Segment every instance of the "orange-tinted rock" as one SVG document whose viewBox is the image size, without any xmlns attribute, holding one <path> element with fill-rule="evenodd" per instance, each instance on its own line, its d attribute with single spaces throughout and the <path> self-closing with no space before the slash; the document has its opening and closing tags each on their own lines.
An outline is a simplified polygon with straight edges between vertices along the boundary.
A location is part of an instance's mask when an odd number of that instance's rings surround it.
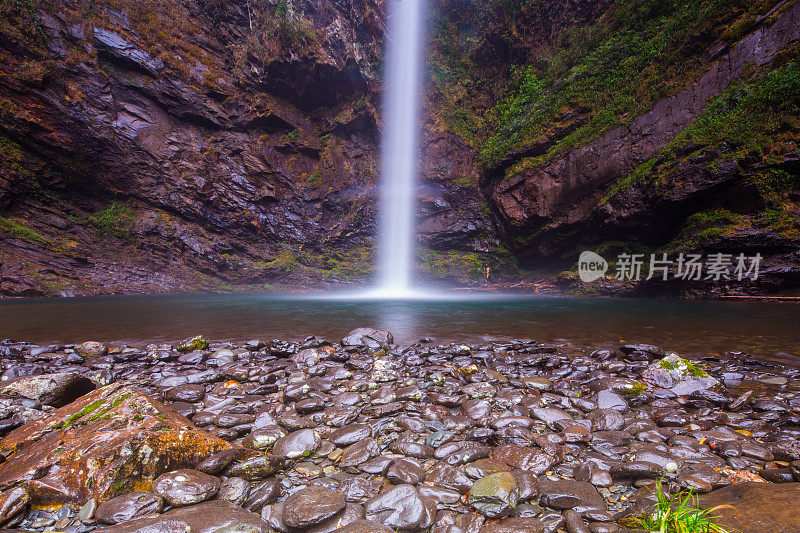
<svg viewBox="0 0 800 533">
<path fill-rule="evenodd" d="M 43 507 L 74 501 L 81 503 L 93 497 L 102 502 L 116 495 L 134 490 L 148 490 L 153 480 L 166 471 L 194 466 L 212 454 L 231 448 L 230 444 L 196 427 L 188 420 L 156 401 L 128 386 L 113 384 L 86 395 L 71 404 L 54 411 L 48 418 L 30 423 L 11 432 L 0 443 L 0 451 L 8 460 L 0 466 L 0 491 L 21 484 L 30 492 L 33 505 Z"/>
</svg>

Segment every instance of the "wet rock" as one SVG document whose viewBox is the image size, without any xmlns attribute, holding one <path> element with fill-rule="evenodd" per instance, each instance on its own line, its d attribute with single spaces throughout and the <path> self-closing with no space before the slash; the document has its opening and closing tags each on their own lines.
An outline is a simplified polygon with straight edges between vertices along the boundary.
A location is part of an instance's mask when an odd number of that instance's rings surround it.
<svg viewBox="0 0 800 533">
<path fill-rule="evenodd" d="M 216 497 L 221 500 L 225 500 L 240 506 L 246 501 L 250 493 L 251 486 L 249 482 L 241 478 L 235 477 L 224 479 L 221 484 Z"/>
<path fill-rule="evenodd" d="M 289 496 L 284 503 L 283 514 L 283 520 L 287 526 L 295 528 L 304 528 L 323 521 L 344 509 L 346 501 L 343 494 L 322 486 L 312 485 L 298 491 Z"/>
<path fill-rule="evenodd" d="M 276 425 L 272 426 L 268 426 L 253 430 L 242 442 L 242 446 L 261 451 L 267 451 L 273 448 L 276 442 L 287 435 L 287 432 L 279 426 Z"/>
<path fill-rule="evenodd" d="M 240 477 L 250 480 L 259 480 L 273 475 L 285 466 L 285 458 L 273 455 L 263 455 L 250 458 L 236 463 L 228 470 L 227 475 L 234 477 Z"/>
<path fill-rule="evenodd" d="M 254 512 L 258 512 L 266 505 L 275 503 L 281 494 L 281 482 L 276 478 L 270 478 L 260 482 L 251 488 L 249 496 L 244 505 L 245 508 Z"/>
<path fill-rule="evenodd" d="M 485 477 L 477 481 L 469 490 L 467 503 L 483 514 L 491 518 L 496 518 L 507 516 L 519 501 L 519 493 L 515 477 L 510 472 L 499 472 Z"/>
<path fill-rule="evenodd" d="M 368 500 L 365 505 L 365 514 L 367 519 L 380 523 L 392 529 L 405 530 L 424 529 L 430 525 L 433 517 L 431 510 L 423 500 L 416 488 L 410 485 L 400 485 L 389 489 Z"/>
<path fill-rule="evenodd" d="M 204 385 L 194 384 L 184 384 L 170 389 L 164 394 L 165 399 L 171 401 L 193 403 L 200 402 L 205 396 L 206 391 Z"/>
<path fill-rule="evenodd" d="M 236 458 L 240 454 L 240 450 L 236 449 L 225 449 L 208 457 L 198 464 L 196 469 L 207 474 L 216 476 L 224 471 Z"/>
<path fill-rule="evenodd" d="M 277 440 L 274 445 L 273 450 L 273 454 L 280 457 L 285 457 L 289 459 L 295 459 L 308 456 L 320 446 L 321 440 L 317 432 L 312 429 L 304 429 L 289 434 Z"/>
<path fill-rule="evenodd" d="M 46 374 L 22 377 L 0 382 L 0 395 L 17 395 L 38 401 L 43 404 L 58 407 L 66 405 L 95 389 L 95 385 L 90 379 L 75 373 L 66 372 L 62 373 Z"/>
<path fill-rule="evenodd" d="M 357 328 L 349 333 L 341 341 L 342 346 L 347 347 L 366 347 L 372 349 L 387 349 L 393 342 L 393 335 L 388 331 L 371 328 Z"/>
<path fill-rule="evenodd" d="M 185 339 L 176 345 L 175 349 L 179 352 L 186 354 L 197 350 L 202 350 L 207 349 L 209 345 L 209 340 L 202 336 L 196 336 L 189 338 Z"/>
<path fill-rule="evenodd" d="M 366 424 L 351 424 L 332 431 L 329 437 L 329 440 L 338 446 L 346 447 L 372 436 L 372 430 L 370 426 Z"/>
<path fill-rule="evenodd" d="M 425 470 L 415 461 L 407 459 L 398 459 L 391 462 L 386 471 L 385 475 L 388 480 L 395 484 L 407 484 L 416 485 L 424 481 L 426 474 Z"/>
<path fill-rule="evenodd" d="M 159 516 L 150 518 L 140 518 L 99 530 L 108 533 L 216 533 L 220 531 L 242 533 L 270 533 L 267 523 L 258 516 L 226 501 L 215 500 L 171 510 Z"/>
<path fill-rule="evenodd" d="M 21 517 L 24 510 L 30 501 L 30 496 L 27 491 L 22 487 L 14 487 L 0 494 L 0 527 L 15 523 Z"/>
<path fill-rule="evenodd" d="M 93 497 L 103 502 L 114 496 L 149 484 L 165 471 L 194 466 L 202 459 L 220 451 L 232 448 L 230 444 L 192 426 L 189 421 L 138 391 L 123 385 L 113 384 L 85 395 L 76 401 L 55 411 L 43 420 L 35 421 L 13 431 L 0 442 L 0 452 L 9 458 L 0 468 L 0 484 L 25 482 L 35 504 L 46 505 L 75 501 L 82 503 Z"/>
<path fill-rule="evenodd" d="M 89 359 L 90 358 L 95 358 L 105 356 L 108 352 L 108 348 L 102 343 L 94 341 L 88 341 L 75 346 L 75 352 L 82 357 Z"/>
<path fill-rule="evenodd" d="M 480 528 L 480 533 L 544 533 L 544 526 L 539 520 L 532 518 L 515 517 L 513 518 L 506 518 L 502 520 L 485 525 Z"/>
<path fill-rule="evenodd" d="M 595 487 L 589 483 L 570 480 L 542 480 L 539 482 L 540 500 L 541 504 L 554 509 L 573 509 L 577 512 L 582 513 L 588 510 L 606 510 L 602 498 Z"/>
<path fill-rule="evenodd" d="M 333 531 L 336 533 L 394 533 L 395 530 L 373 521 L 367 520 L 358 520 L 354 522 Z"/>
<path fill-rule="evenodd" d="M 177 507 L 195 504 L 208 500 L 218 492 L 220 485 L 219 478 L 191 469 L 181 469 L 163 474 L 154 481 L 152 488 L 153 492 L 161 496 L 171 505 Z"/>
<path fill-rule="evenodd" d="M 163 506 L 163 498 L 159 495 L 148 492 L 134 491 L 111 499 L 99 505 L 95 513 L 95 518 L 100 522 L 106 524 L 117 524 L 131 520 L 142 516 L 156 513 L 160 513 Z"/>
<path fill-rule="evenodd" d="M 797 512 L 796 505 L 800 495 L 800 483 L 786 483 L 776 484 L 745 482 L 731 485 L 711 492 L 700 497 L 699 504 L 702 509 L 713 509 L 714 522 L 729 530 L 744 533 L 762 533 L 766 531 L 773 533 L 791 533 L 800 531 L 800 513 Z"/>
<path fill-rule="evenodd" d="M 652 386 L 667 389 L 680 396 L 687 396 L 697 391 L 711 389 L 718 387 L 720 383 L 695 363 L 682 358 L 675 354 L 671 354 L 651 364 L 643 373 L 642 380 Z"/>
<path fill-rule="evenodd" d="M 376 441 L 371 438 L 367 438 L 349 446 L 345 449 L 338 465 L 342 468 L 350 467 L 359 465 L 379 455 L 380 450 Z"/>
</svg>

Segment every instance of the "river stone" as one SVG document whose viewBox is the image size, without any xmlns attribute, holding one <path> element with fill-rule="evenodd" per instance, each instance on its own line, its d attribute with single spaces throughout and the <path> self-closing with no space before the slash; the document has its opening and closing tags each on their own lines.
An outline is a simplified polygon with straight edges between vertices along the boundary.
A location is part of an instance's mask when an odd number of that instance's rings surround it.
<svg viewBox="0 0 800 533">
<path fill-rule="evenodd" d="M 221 500 L 225 500 L 240 506 L 247 500 L 251 488 L 250 483 L 242 478 L 236 477 L 232 477 L 224 480 L 221 484 L 216 497 Z"/>
<path fill-rule="evenodd" d="M 359 347 L 363 346 L 372 349 L 387 349 L 393 342 L 393 335 L 388 331 L 371 328 L 358 328 L 348 333 L 341 341 L 342 346 L 347 347 Z"/>
<path fill-rule="evenodd" d="M 509 472 L 499 472 L 485 477 L 479 480 L 473 485 L 468 494 L 467 503 L 486 516 L 492 518 L 500 518 L 508 515 L 518 503 L 519 493 L 515 476 Z"/>
<path fill-rule="evenodd" d="M 675 354 L 670 354 L 659 361 L 654 362 L 642 373 L 642 380 L 650 386 L 671 390 L 677 396 L 687 396 L 697 391 L 712 389 L 719 386 L 719 382 L 694 363 L 682 358 Z"/>
<path fill-rule="evenodd" d="M 200 401 L 204 398 L 206 391 L 205 386 L 198 384 L 184 384 L 167 390 L 164 396 L 166 400 L 178 402 L 196 403 Z"/>
<path fill-rule="evenodd" d="M 268 526 L 260 517 L 229 502 L 220 500 L 214 500 L 195 505 L 173 509 L 159 516 L 153 517 L 141 518 L 98 530 L 107 533 L 217 533 L 223 531 L 242 533 L 243 532 L 267 533 L 271 531 Z"/>
<path fill-rule="evenodd" d="M 17 486 L 6 491 L 0 494 L 0 527 L 2 527 L 10 522 L 14 522 L 21 518 L 21 514 L 24 510 L 30 501 L 30 496 L 24 487 Z"/>
<path fill-rule="evenodd" d="M 286 431 L 281 427 L 276 425 L 272 425 L 253 430 L 242 442 L 242 446 L 253 449 L 263 451 L 270 450 L 279 439 L 287 435 Z"/>
<path fill-rule="evenodd" d="M 370 438 L 372 435 L 372 428 L 366 424 L 350 424 L 335 430 L 329 435 L 329 440 L 337 446 L 349 446 L 363 439 Z"/>
<path fill-rule="evenodd" d="M 202 350 L 207 349 L 209 345 L 209 340 L 202 336 L 196 336 L 189 338 L 185 339 L 176 345 L 176 350 L 182 353 L 187 353 L 198 350 Z"/>
<path fill-rule="evenodd" d="M 329 488 L 317 485 L 311 485 L 292 494 L 284 502 L 283 520 L 289 527 L 298 528 L 304 528 L 323 521 L 345 508 L 345 496 Z"/>
<path fill-rule="evenodd" d="M 272 475 L 285 466 L 285 458 L 273 455 L 264 455 L 250 458 L 236 463 L 228 470 L 227 475 L 233 477 L 242 477 L 249 480 L 260 480 Z"/>
<path fill-rule="evenodd" d="M 358 520 L 352 523 L 334 530 L 334 533 L 394 533 L 394 530 L 381 524 L 369 520 L 361 519 L 363 520 Z"/>
<path fill-rule="evenodd" d="M 20 377 L 0 382 L 0 394 L 7 395 L 17 395 L 38 401 L 43 404 L 58 407 L 66 405 L 95 389 L 95 384 L 89 379 L 81 375 L 69 372 Z"/>
<path fill-rule="evenodd" d="M 91 497 L 103 502 L 119 494 L 149 487 L 153 480 L 166 471 L 193 466 L 206 457 L 232 447 L 229 443 L 196 428 L 186 419 L 135 389 L 121 384 L 112 384 L 85 395 L 74 402 L 53 412 L 46 418 L 29 423 L 9 433 L 0 443 L 0 454 L 8 458 L 0 470 L 0 486 L 23 482 L 29 490 L 34 504 L 44 506 L 61 504 L 65 501 L 84 503 Z"/>
<path fill-rule="evenodd" d="M 153 492 L 162 496 L 171 505 L 176 507 L 195 504 L 208 500 L 218 492 L 220 485 L 219 478 L 191 469 L 181 469 L 176 471 L 165 473 L 155 480 L 152 487 Z"/>
<path fill-rule="evenodd" d="M 782 483 L 778 484 L 768 483 L 744 482 L 730 485 L 699 497 L 699 506 L 704 509 L 714 509 L 710 514 L 716 517 L 713 521 L 728 530 L 743 533 L 797 533 L 800 529 L 800 514 L 796 506 L 800 498 L 800 483 Z"/>
<path fill-rule="evenodd" d="M 105 356 L 108 352 L 107 347 L 102 343 L 94 341 L 87 341 L 75 347 L 75 352 L 82 357 L 87 358 L 95 358 Z"/>
<path fill-rule="evenodd" d="M 289 434 L 277 440 L 273 447 L 273 454 L 280 457 L 285 457 L 289 459 L 294 459 L 307 456 L 320 447 L 321 441 L 318 433 L 312 429 L 303 429 Z"/>
<path fill-rule="evenodd" d="M 539 520 L 532 518 L 515 517 L 513 518 L 506 518 L 502 520 L 485 525 L 480 529 L 480 533 L 545 533 L 544 525 Z"/>
<path fill-rule="evenodd" d="M 156 494 L 149 492 L 134 491 L 111 499 L 99 505 L 95 513 L 95 517 L 99 522 L 107 524 L 118 524 L 142 516 L 155 513 L 160 513 L 163 505 L 163 498 Z"/>
<path fill-rule="evenodd" d="M 551 508 L 564 510 L 573 509 L 580 514 L 586 511 L 606 511 L 606 507 L 601 496 L 593 485 L 587 482 L 577 481 L 564 479 L 555 481 L 549 480 L 539 480 L 540 504 Z"/>
<path fill-rule="evenodd" d="M 420 494 L 413 485 L 403 484 L 389 489 L 369 499 L 365 505 L 365 514 L 366 518 L 385 525 L 392 529 L 403 530 L 412 530 L 427 527 L 426 523 L 428 516 L 428 512 Z"/>
</svg>

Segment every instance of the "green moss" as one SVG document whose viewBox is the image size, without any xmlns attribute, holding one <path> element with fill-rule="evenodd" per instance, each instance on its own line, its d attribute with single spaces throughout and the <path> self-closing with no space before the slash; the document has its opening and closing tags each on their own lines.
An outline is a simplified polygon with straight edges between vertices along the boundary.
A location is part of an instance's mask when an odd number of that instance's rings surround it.
<svg viewBox="0 0 800 533">
<path fill-rule="evenodd" d="M 638 381 L 634 381 L 630 387 L 626 387 L 619 389 L 619 392 L 625 396 L 632 397 L 638 396 L 642 394 L 647 390 L 647 386 L 644 382 Z"/>
<path fill-rule="evenodd" d="M 92 413 L 105 404 L 105 400 L 100 399 L 85 406 L 84 408 L 77 412 L 72 414 L 63 424 L 61 428 L 65 429 L 71 426 L 76 422 L 82 418 Z"/>
<path fill-rule="evenodd" d="M 0 217 L 0 231 L 12 236 L 12 237 L 36 244 L 51 245 L 54 241 L 35 232 L 17 220 L 9 219 Z"/>
<path fill-rule="evenodd" d="M 132 207 L 128 204 L 113 202 L 106 208 L 96 213 L 87 219 L 87 223 L 94 228 L 98 235 L 107 236 L 113 236 L 127 240 L 134 240 L 132 229 L 135 216 Z"/>
<path fill-rule="evenodd" d="M 686 370 L 688 374 L 694 377 L 708 377 L 707 372 L 694 363 L 690 362 L 691 361 L 686 361 Z"/>
<path fill-rule="evenodd" d="M 291 249 L 285 248 L 276 255 L 274 259 L 266 263 L 266 266 L 271 269 L 287 272 L 291 272 L 300 266 L 300 265 Z"/>
<path fill-rule="evenodd" d="M 507 171 L 506 176 L 542 165 L 560 153 L 585 144 L 613 128 L 627 124 L 651 108 L 657 100 L 680 91 L 706 67 L 704 52 L 724 31 L 728 40 L 737 41 L 750 27 L 755 16 L 767 12 L 778 0 L 613 0 L 604 15 L 582 25 L 569 26 L 538 47 L 531 47 L 522 55 L 532 61 L 495 66 L 475 61 L 487 49 L 496 47 L 498 37 L 513 48 L 532 27 L 549 25 L 551 16 L 545 3 L 522 0 L 501 0 L 489 2 L 464 2 L 455 11 L 444 4 L 432 21 L 432 42 L 428 70 L 437 92 L 434 96 L 436 117 L 475 148 L 483 165 L 492 168 L 509 154 L 534 148 L 537 154 L 523 158 Z M 509 28 L 501 37 L 492 24 Z"/>
<path fill-rule="evenodd" d="M 673 370 L 676 368 L 675 364 L 674 364 L 669 361 L 665 360 L 661 360 L 659 364 L 660 367 L 667 370 Z"/>
</svg>

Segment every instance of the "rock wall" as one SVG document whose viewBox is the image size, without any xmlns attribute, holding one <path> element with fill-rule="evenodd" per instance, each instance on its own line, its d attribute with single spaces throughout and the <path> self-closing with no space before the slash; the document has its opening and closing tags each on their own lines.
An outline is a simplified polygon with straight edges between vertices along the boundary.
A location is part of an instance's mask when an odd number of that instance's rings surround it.
<svg viewBox="0 0 800 533">
<path fill-rule="evenodd" d="M 508 235 L 528 230 L 543 228 L 533 246 L 551 250 L 563 245 L 556 236 L 577 223 L 587 221 L 600 201 L 609 191 L 608 183 L 617 183 L 642 163 L 653 157 L 672 140 L 704 110 L 709 100 L 719 95 L 733 81 L 739 78 L 747 65 L 764 66 L 771 62 L 776 55 L 800 39 L 800 5 L 795 5 L 772 24 L 760 26 L 728 50 L 710 51 L 711 60 L 705 73 L 677 95 L 658 101 L 651 111 L 634 119 L 630 125 L 616 128 L 589 144 L 569 151 L 540 167 L 503 179 L 505 170 L 516 161 L 513 157 L 504 160 L 500 166 L 488 170 L 484 178 L 493 203 Z"/>
</svg>

